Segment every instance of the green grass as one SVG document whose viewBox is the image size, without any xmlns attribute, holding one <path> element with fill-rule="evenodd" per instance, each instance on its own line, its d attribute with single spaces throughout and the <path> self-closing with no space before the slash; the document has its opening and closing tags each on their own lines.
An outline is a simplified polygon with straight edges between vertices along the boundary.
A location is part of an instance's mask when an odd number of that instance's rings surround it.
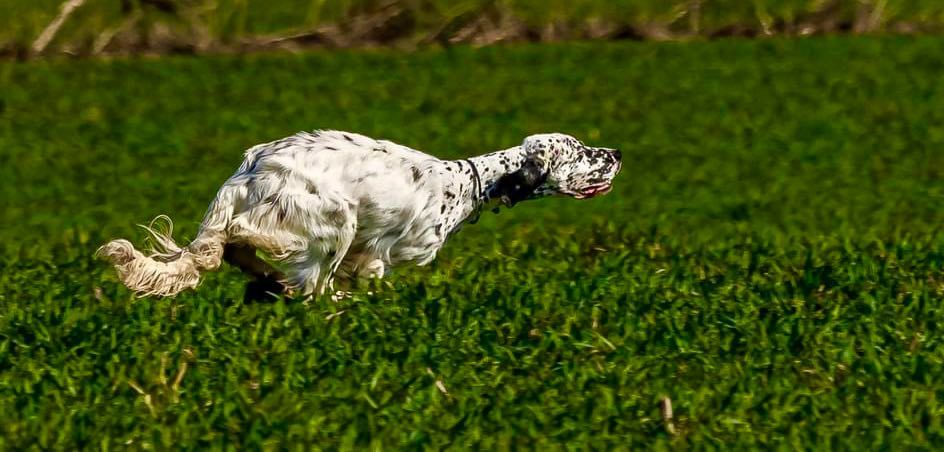
<svg viewBox="0 0 944 452">
<path fill-rule="evenodd" d="M 163 448 L 222 446 L 281 448 L 305 443 L 327 448 L 494 448 L 562 446 L 854 448 L 936 448 L 944 444 L 944 307 L 944 78 L 944 39 L 895 38 L 734 41 L 680 44 L 580 44 L 439 50 L 416 53 L 364 52 L 0 64 L 0 438 L 0 448 Z M 463 229 L 429 268 L 400 267 L 369 296 L 364 291 L 344 302 L 241 304 L 244 277 L 229 269 L 210 275 L 198 289 L 173 299 L 135 299 L 91 253 L 108 238 L 144 236 L 135 226 L 163 212 L 177 220 L 177 238 L 192 238 L 205 207 L 248 146 L 312 128 L 340 128 L 398 141 L 445 157 L 462 157 L 513 145 L 530 133 L 561 130 L 596 145 L 622 148 L 625 166 L 611 195 L 587 201 L 557 199 L 526 203 Z M 658 407 L 663 395 L 673 400 L 677 436 L 668 434 Z"/>
</svg>

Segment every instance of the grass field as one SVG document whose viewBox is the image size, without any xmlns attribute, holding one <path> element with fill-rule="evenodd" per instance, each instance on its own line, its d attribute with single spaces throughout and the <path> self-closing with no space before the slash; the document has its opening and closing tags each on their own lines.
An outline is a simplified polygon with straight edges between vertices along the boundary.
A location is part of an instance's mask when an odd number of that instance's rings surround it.
<svg viewBox="0 0 944 452">
<path fill-rule="evenodd" d="M 0 450 L 35 444 L 43 448 L 289 447 L 309 443 L 325 448 L 496 448 L 561 446 L 634 447 L 930 448 L 944 444 L 944 308 L 944 38 L 840 39 L 545 45 L 439 50 L 401 55 L 387 51 L 65 62 L 0 63 L 0 439 Z M 135 225 L 164 212 L 177 220 L 177 238 L 192 238 L 206 205 L 250 145 L 313 128 L 338 128 L 390 139 L 446 157 L 466 156 L 515 145 L 528 133 L 561 130 L 596 145 L 622 148 L 625 166 L 611 195 L 587 201 L 556 199 L 524 204 L 463 229 L 429 268 L 401 267 L 370 294 L 340 302 L 241 304 L 244 277 L 227 268 L 176 299 L 134 299 L 92 252 L 113 237 L 144 238 Z M 662 396 L 674 402 L 674 436 L 659 413 Z"/>
</svg>

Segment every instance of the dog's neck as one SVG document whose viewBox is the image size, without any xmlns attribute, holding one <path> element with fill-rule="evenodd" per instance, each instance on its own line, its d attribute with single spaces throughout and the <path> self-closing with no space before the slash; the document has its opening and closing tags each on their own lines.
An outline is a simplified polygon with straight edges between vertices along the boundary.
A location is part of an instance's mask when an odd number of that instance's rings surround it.
<svg viewBox="0 0 944 452">
<path fill-rule="evenodd" d="M 445 205 L 443 209 L 443 225 L 446 231 L 455 231 L 464 221 L 477 219 L 478 213 L 496 194 L 496 188 L 503 178 L 521 169 L 526 160 L 526 151 L 519 146 L 508 149 L 470 158 L 443 162 L 446 176 L 444 186 Z"/>
</svg>

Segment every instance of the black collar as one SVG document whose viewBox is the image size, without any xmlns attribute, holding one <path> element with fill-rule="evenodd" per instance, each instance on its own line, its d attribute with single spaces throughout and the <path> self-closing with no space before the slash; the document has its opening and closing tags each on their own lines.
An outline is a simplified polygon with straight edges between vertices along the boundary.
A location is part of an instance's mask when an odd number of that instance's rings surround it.
<svg viewBox="0 0 944 452">
<path fill-rule="evenodd" d="M 471 168 L 473 179 L 473 193 L 472 197 L 473 205 L 473 212 L 468 221 L 471 224 L 475 224 L 481 215 L 482 206 L 488 201 L 483 202 L 482 197 L 482 183 L 480 175 L 476 166 L 471 160 L 467 159 L 460 160 L 468 163 Z"/>
</svg>

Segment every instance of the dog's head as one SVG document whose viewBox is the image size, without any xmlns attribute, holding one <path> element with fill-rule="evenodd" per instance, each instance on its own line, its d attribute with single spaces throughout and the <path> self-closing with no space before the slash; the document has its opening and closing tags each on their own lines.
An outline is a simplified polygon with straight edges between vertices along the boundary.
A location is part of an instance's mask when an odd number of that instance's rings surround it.
<svg viewBox="0 0 944 452">
<path fill-rule="evenodd" d="M 556 133 L 527 136 L 522 145 L 526 161 L 520 169 L 505 176 L 496 183 L 496 191 L 506 205 L 511 205 L 524 200 L 546 196 L 562 194 L 579 199 L 589 198 L 607 193 L 611 188 L 613 179 L 621 169 L 621 152 L 614 149 L 590 147 L 585 145 L 573 137 Z"/>
</svg>

